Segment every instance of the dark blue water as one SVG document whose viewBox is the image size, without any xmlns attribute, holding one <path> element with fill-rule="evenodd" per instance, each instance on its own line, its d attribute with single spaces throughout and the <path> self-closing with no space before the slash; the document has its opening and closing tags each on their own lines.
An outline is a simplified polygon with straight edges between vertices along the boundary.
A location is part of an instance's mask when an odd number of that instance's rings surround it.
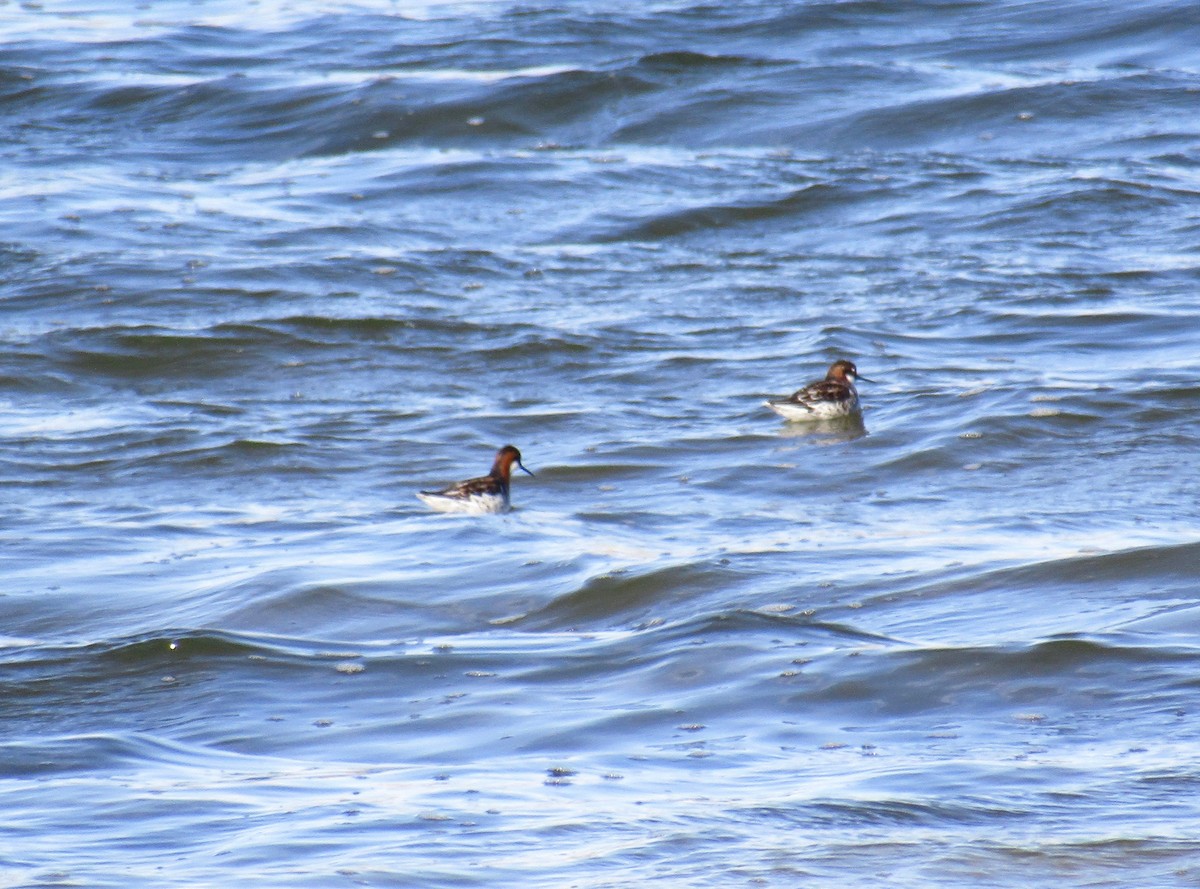
<svg viewBox="0 0 1200 889">
<path fill-rule="evenodd" d="M 47 2 L 0 5 L 0 795 L 0 884 L 7 886 L 992 886 L 1190 886 L 1200 881 L 1200 681 L 1200 382 L 1200 8 L 1194 3 L 1003 2 L 650 4 L 149 2 L 134 8 Z M 511 515 L 455 518 L 426 512 L 414 492 L 485 472 L 497 447 L 513 442 L 537 476 L 514 479 Z M 842 355 L 862 370 L 863 423 L 784 424 L 761 404 L 818 377 Z"/>
</svg>

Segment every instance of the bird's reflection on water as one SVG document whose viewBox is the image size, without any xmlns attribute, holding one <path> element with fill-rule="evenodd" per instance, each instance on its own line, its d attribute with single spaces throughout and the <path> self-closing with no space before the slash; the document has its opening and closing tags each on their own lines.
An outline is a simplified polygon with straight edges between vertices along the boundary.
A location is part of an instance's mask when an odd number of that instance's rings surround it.
<svg viewBox="0 0 1200 889">
<path fill-rule="evenodd" d="M 847 417 L 803 422 L 786 422 L 782 424 L 778 433 L 781 438 L 804 439 L 819 445 L 829 445 L 849 442 L 866 436 L 868 432 L 860 414 Z"/>
</svg>

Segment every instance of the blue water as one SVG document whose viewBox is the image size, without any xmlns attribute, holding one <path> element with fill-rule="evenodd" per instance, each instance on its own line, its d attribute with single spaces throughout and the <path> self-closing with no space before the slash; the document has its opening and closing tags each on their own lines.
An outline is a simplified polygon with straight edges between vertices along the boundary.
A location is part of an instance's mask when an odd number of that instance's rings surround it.
<svg viewBox="0 0 1200 889">
<path fill-rule="evenodd" d="M 255 886 L 1191 886 L 1199 882 L 1200 666 L 1200 382 L 1200 7 L 1190 2 L 649 3 L 148 2 L 132 8 L 50 1 L 0 5 L 0 684 L 0 886 Z M 483 473 L 501 444 L 517 444 L 535 477 L 515 477 L 511 515 L 467 517 L 429 513 L 414 492 Z M 851 357 L 865 376 L 862 423 L 785 424 L 761 404 L 821 376 L 834 358 Z"/>
</svg>

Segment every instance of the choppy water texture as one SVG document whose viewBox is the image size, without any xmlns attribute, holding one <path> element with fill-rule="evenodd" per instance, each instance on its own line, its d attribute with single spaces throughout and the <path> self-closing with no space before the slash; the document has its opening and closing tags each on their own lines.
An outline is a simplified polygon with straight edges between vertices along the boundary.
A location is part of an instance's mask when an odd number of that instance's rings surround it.
<svg viewBox="0 0 1200 889">
<path fill-rule="evenodd" d="M 1200 527 L 1197 407 L 1200 403 L 1200 8 L 1194 2 L 486 3 L 149 2 L 137 6 L 51 1 L 0 5 L 1 585 L 0 590 L 0 883 L 7 886 L 1031 886 L 1173 886 L 1200 882 Z M 852 357 L 866 376 L 864 425 L 784 425 L 760 403 L 820 376 L 834 356 Z M 424 512 L 413 491 L 484 472 L 502 443 L 518 444 L 537 478 L 517 477 L 511 516 L 454 518 Z"/>
</svg>

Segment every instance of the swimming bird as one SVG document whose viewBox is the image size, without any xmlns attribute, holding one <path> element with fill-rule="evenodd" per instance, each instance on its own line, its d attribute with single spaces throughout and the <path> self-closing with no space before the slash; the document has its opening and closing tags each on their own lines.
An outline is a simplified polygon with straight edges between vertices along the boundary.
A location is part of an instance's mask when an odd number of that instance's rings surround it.
<svg viewBox="0 0 1200 889">
<path fill-rule="evenodd" d="M 812 382 L 796 392 L 787 399 L 766 401 L 765 405 L 786 419 L 793 421 L 806 421 L 830 419 L 856 415 L 860 410 L 858 395 L 854 384 L 855 380 L 873 381 L 859 374 L 854 362 L 839 358 L 829 369 L 824 380 Z"/>
<path fill-rule="evenodd" d="M 532 472 L 523 466 L 519 450 L 510 444 L 498 450 L 489 475 L 457 483 L 439 491 L 419 491 L 416 496 L 435 511 L 450 513 L 484 514 L 510 511 L 510 477 L 513 464 L 533 477 Z"/>
</svg>

